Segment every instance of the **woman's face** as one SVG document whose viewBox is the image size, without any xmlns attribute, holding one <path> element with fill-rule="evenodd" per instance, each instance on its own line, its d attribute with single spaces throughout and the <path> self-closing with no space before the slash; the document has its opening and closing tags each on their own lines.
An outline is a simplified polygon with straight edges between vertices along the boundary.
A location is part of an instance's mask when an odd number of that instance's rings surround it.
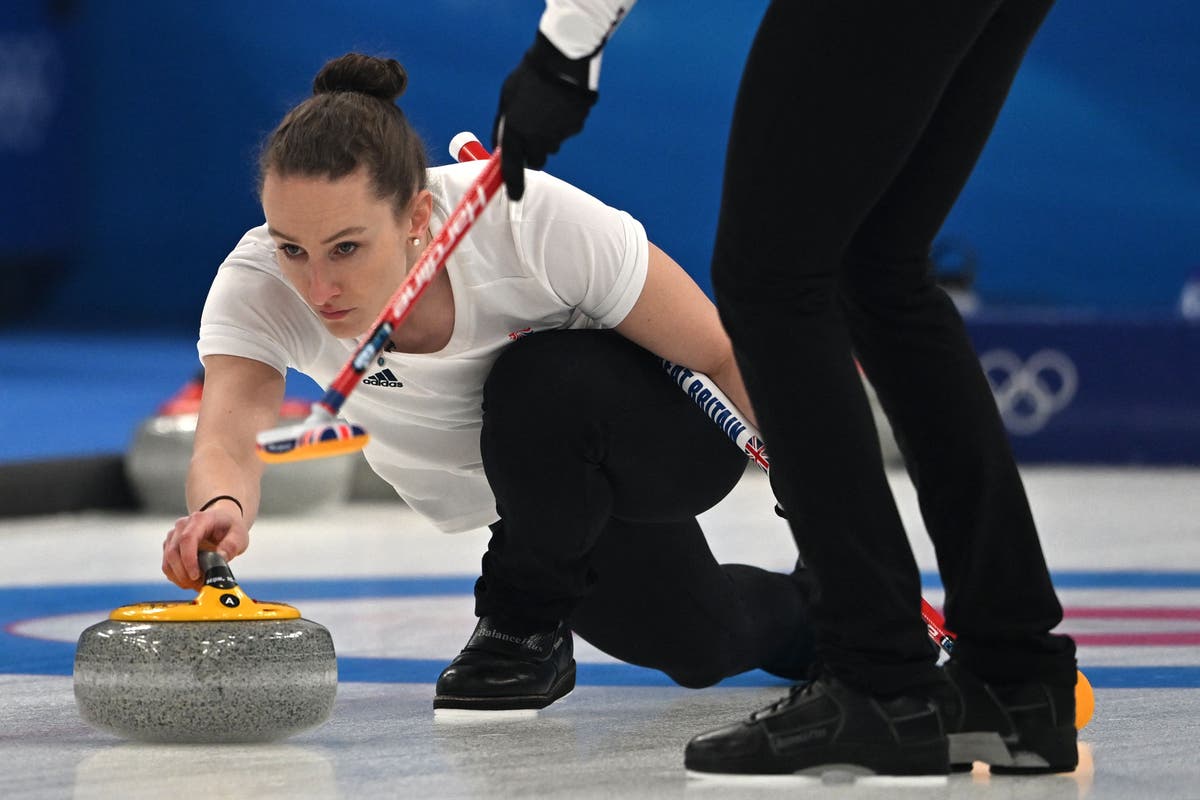
<svg viewBox="0 0 1200 800">
<path fill-rule="evenodd" d="M 361 169 L 336 181 L 321 177 L 281 177 L 270 171 L 263 180 L 262 201 L 269 232 L 277 245 L 277 257 L 284 276 L 316 312 L 329 331 L 340 338 L 353 338 L 366 333 L 409 269 L 406 248 L 408 237 L 422 235 L 429 221 L 429 192 L 419 192 L 399 216 L 391 202 L 375 197 L 365 171 Z"/>
</svg>

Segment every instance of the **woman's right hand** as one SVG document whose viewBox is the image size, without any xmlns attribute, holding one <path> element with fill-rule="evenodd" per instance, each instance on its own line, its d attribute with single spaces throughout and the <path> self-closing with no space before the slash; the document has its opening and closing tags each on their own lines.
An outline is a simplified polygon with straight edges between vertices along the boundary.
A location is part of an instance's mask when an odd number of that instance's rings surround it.
<svg viewBox="0 0 1200 800">
<path fill-rule="evenodd" d="M 248 529 L 237 506 L 227 501 L 221 501 L 208 510 L 194 512 L 188 516 L 177 519 L 172 530 L 168 534 L 163 545 L 162 571 L 169 580 L 180 587 L 198 590 L 203 586 L 203 579 L 198 562 L 198 551 L 211 550 L 218 552 L 226 561 L 231 561 L 248 548 Z"/>
</svg>

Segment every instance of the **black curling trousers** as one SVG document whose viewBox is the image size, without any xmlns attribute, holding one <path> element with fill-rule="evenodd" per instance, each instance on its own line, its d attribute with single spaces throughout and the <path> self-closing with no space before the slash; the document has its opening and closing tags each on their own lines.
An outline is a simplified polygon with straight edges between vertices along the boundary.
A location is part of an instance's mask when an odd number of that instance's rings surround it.
<svg viewBox="0 0 1200 800">
<path fill-rule="evenodd" d="M 718 565 L 695 518 L 723 498 L 743 475 L 746 459 L 725 435 L 671 380 L 656 357 L 612 331 L 582 330 L 539 333 L 516 341 L 496 361 L 485 386 L 481 454 L 501 519 L 494 526 L 476 589 L 476 614 L 503 616 L 527 625 L 568 620 L 574 632 L 607 653 L 628 662 L 661 670 L 683 686 L 702 687 L 751 668 L 770 666 L 802 673 L 811 659 L 811 637 L 799 585 L 791 576 L 741 564 Z M 764 509 L 763 520 L 747 524 L 747 535 L 766 535 L 755 528 L 770 526 L 770 509 Z"/>
<path fill-rule="evenodd" d="M 1041 680 L 1074 684 L 1074 643 L 1067 637 L 1048 634 L 1062 616 L 1004 428 L 960 316 L 931 274 L 930 247 L 985 144 L 1027 47 L 1052 3 L 1048 0 L 931 0 L 881 3 L 864 0 L 777 1 L 769 6 L 748 57 L 732 121 L 713 271 L 716 296 L 772 457 L 772 482 L 817 587 L 812 612 L 820 658 L 833 673 L 869 691 L 887 695 L 940 680 L 919 611 L 920 577 L 886 479 L 869 406 L 854 362 L 857 355 L 901 443 L 946 591 L 947 625 L 959 634 L 955 657 L 988 681 Z"/>
</svg>

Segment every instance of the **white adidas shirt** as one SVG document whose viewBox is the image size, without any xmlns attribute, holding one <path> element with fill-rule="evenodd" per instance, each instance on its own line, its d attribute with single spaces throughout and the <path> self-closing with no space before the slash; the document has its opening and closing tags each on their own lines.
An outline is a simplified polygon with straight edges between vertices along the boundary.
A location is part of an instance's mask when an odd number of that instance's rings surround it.
<svg viewBox="0 0 1200 800">
<path fill-rule="evenodd" d="M 433 354 L 382 353 L 341 409 L 343 417 L 364 427 L 372 438 L 365 451 L 369 463 L 412 508 L 447 533 L 487 526 L 498 518 L 494 498 L 483 471 L 479 444 L 483 384 L 500 350 L 524 334 L 547 330 L 617 326 L 641 294 L 647 272 L 648 246 L 644 228 L 634 218 L 543 172 L 528 172 L 525 199 L 513 205 L 501 190 L 446 263 L 455 302 L 455 329 L 445 349 Z M 261 361 L 283 373 L 291 366 L 327 387 L 357 346 L 355 340 L 335 338 L 281 274 L 274 244 L 263 225 L 248 231 L 219 268 L 204 307 L 198 345 L 199 356 L 232 355 Z M 436 234 L 484 164 L 475 162 L 430 169 L 427 185 L 433 196 L 432 233 Z"/>
</svg>

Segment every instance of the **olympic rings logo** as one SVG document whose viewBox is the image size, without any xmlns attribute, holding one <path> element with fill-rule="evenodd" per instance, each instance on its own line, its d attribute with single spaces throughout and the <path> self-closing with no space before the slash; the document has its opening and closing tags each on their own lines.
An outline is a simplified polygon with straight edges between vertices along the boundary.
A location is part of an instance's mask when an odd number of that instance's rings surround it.
<svg viewBox="0 0 1200 800">
<path fill-rule="evenodd" d="M 1059 350 L 1045 349 L 1037 351 L 1024 362 L 1011 350 L 995 349 L 984 353 L 979 360 L 990 385 L 1003 421 L 1010 432 L 1019 435 L 1031 435 L 1043 429 L 1054 414 L 1067 407 L 1075 396 L 1078 386 L 1078 372 L 1070 358 Z"/>
</svg>

